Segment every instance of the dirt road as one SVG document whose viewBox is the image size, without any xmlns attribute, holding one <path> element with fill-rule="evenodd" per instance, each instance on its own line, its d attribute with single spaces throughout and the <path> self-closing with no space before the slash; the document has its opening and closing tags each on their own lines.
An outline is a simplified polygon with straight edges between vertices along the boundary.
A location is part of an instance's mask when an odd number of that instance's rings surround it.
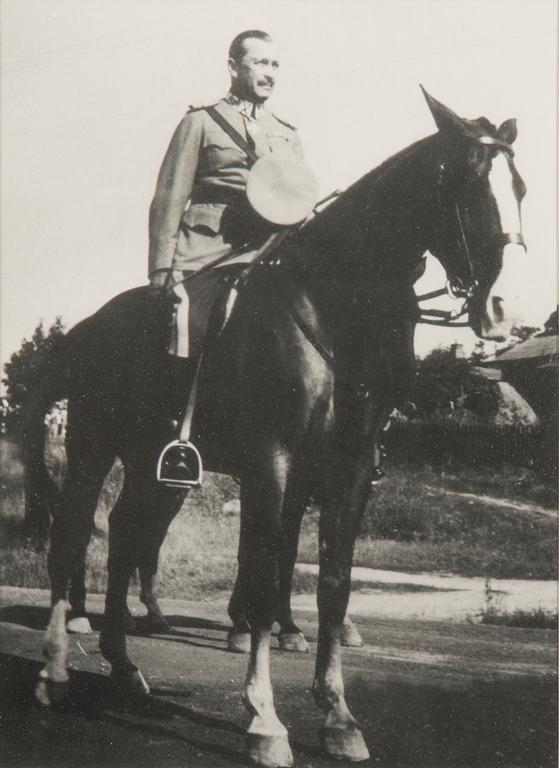
<svg viewBox="0 0 559 768">
<path fill-rule="evenodd" d="M 47 615 L 47 592 L 6 588 L 0 591 L 0 764 L 6 768 L 111 768 L 226 768 L 243 765 L 243 728 L 248 722 L 239 698 L 247 658 L 226 652 L 226 617 L 224 600 L 204 603 L 163 602 L 175 628 L 171 634 L 154 637 L 137 635 L 129 639 L 130 650 L 152 687 L 152 696 L 138 701 L 118 701 L 108 678 L 108 668 L 97 650 L 98 634 L 71 638 L 72 690 L 65 704 L 48 711 L 36 706 L 32 696 L 33 683 L 41 664 L 41 638 Z M 358 617 L 357 622 L 367 645 L 344 653 L 347 700 L 361 723 L 371 754 L 370 765 L 386 768 L 510 768 L 514 766 L 546 768 L 556 765 L 555 642 L 554 632 L 458 624 Z M 309 693 L 315 655 L 298 656 L 274 651 L 272 662 L 278 712 L 290 731 L 297 767 L 312 768 L 334 765 L 319 753 L 316 734 L 322 718 Z M 301 625 L 315 650 L 316 627 L 314 614 L 301 612 Z M 89 604 L 98 630 L 102 600 L 93 596 Z"/>
</svg>

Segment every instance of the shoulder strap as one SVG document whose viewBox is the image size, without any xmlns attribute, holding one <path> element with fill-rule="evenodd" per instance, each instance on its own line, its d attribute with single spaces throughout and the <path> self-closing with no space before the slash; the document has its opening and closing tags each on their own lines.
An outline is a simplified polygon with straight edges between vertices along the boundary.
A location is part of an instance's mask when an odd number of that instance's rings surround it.
<svg viewBox="0 0 559 768">
<path fill-rule="evenodd" d="M 205 108 L 207 112 L 212 118 L 248 156 L 253 165 L 258 160 L 258 156 L 253 149 L 244 138 L 229 122 L 213 105 Z"/>
<path fill-rule="evenodd" d="M 297 130 L 296 127 L 285 120 L 281 118 L 274 113 L 270 113 L 278 122 L 294 131 L 294 132 Z"/>
</svg>

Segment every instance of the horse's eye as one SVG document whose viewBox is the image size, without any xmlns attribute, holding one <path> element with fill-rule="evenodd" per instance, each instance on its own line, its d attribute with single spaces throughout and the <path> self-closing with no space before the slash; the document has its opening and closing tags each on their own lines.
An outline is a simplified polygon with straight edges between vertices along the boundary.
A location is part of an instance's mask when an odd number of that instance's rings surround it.
<svg viewBox="0 0 559 768">
<path fill-rule="evenodd" d="M 480 176 L 485 175 L 489 169 L 489 163 L 487 150 L 485 147 L 477 146 L 473 146 L 470 148 L 468 160 L 470 165 L 476 172 Z"/>
</svg>

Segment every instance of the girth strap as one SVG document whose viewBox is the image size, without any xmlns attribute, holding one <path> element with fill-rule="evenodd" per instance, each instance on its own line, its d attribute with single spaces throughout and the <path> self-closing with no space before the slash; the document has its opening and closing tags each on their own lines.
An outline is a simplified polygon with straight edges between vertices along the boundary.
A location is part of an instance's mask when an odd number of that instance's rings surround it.
<svg viewBox="0 0 559 768">
<path fill-rule="evenodd" d="M 289 315 L 306 338 L 329 366 L 334 369 L 335 362 L 335 358 L 326 348 L 324 344 L 317 337 L 311 328 L 301 316 L 292 304 L 288 301 L 287 297 L 283 296 L 286 309 Z"/>
</svg>

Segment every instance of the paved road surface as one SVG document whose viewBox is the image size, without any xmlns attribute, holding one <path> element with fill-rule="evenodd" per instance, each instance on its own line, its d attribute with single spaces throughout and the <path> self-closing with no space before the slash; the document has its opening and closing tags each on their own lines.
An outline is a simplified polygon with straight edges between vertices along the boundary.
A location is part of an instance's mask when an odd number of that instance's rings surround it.
<svg viewBox="0 0 559 768">
<path fill-rule="evenodd" d="M 139 663 L 153 690 L 151 698 L 126 703 L 118 700 L 107 677 L 108 669 L 97 649 L 98 634 L 71 638 L 72 691 L 65 704 L 47 712 L 33 703 L 32 684 L 41 665 L 40 641 L 47 615 L 47 592 L 6 588 L 0 591 L 0 764 L 6 768 L 228 768 L 243 765 L 243 728 L 248 721 L 238 698 L 247 658 L 226 652 L 225 601 L 194 603 L 163 601 L 175 627 L 171 635 L 153 637 L 137 635 L 129 639 L 131 656 Z M 459 624 L 357 617 L 358 625 L 367 643 L 363 649 L 345 651 L 344 664 L 348 702 L 361 723 L 372 755 L 369 765 L 388 768 L 511 768 L 515 766 L 545 768 L 556 766 L 555 659 L 555 632 Z M 314 654 L 301 656 L 274 651 L 272 661 L 278 712 L 290 731 L 297 767 L 320 768 L 336 764 L 319 753 L 315 734 L 322 719 L 309 694 Z M 301 623 L 313 648 L 316 635 L 315 616 L 307 611 L 300 613 Z M 101 598 L 90 599 L 95 628 L 99 629 Z"/>
</svg>

